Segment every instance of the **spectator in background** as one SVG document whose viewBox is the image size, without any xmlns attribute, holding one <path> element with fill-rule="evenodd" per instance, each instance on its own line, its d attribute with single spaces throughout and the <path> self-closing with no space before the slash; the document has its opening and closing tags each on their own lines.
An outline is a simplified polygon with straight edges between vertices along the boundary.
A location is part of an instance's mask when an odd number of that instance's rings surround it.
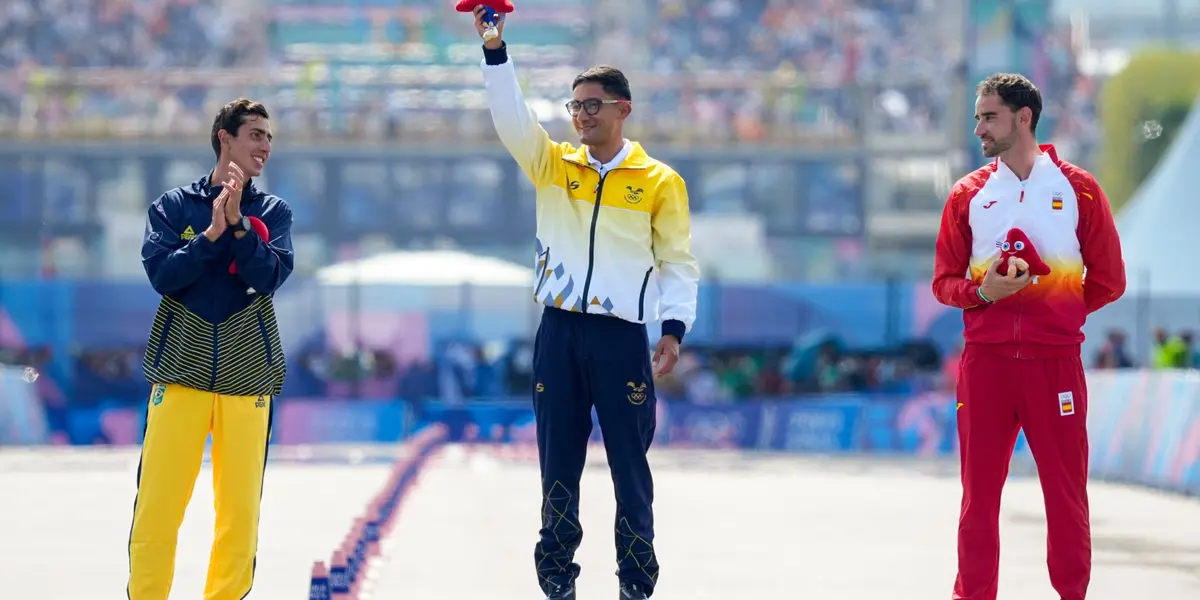
<svg viewBox="0 0 1200 600">
<path fill-rule="evenodd" d="M 0 70 L 12 70 L 0 85 L 0 118 L 18 119 L 38 129 L 57 130 L 65 124 L 95 123 L 107 117 L 131 126 L 162 127 L 146 117 L 165 117 L 177 127 L 186 122 L 202 124 L 211 106 L 206 105 L 208 94 L 229 95 L 215 86 L 157 87 L 158 74 L 177 68 L 225 68 L 264 65 L 268 58 L 267 37 L 262 17 L 242 4 L 204 0 L 10 0 L 0 4 Z M 76 86 L 68 82 L 49 84 L 41 68 L 95 69 L 144 69 L 148 71 L 105 85 Z M 148 130 L 148 135 L 165 132 Z M 187 113 L 170 119 L 171 114 Z"/>
<path fill-rule="evenodd" d="M 1099 349 L 1093 362 L 1093 369 L 1121 369 L 1132 368 L 1134 364 L 1128 353 L 1126 345 L 1126 336 L 1124 332 L 1116 330 L 1112 330 L 1108 332 L 1104 345 Z"/>
<path fill-rule="evenodd" d="M 328 38 L 374 38 L 378 28 L 408 32 L 385 41 L 401 44 L 402 54 L 441 53 L 449 30 L 434 0 L 416 0 L 411 11 L 381 20 L 357 3 L 339 6 L 350 23 L 375 23 L 375 27 L 325 23 L 290 2 L 266 0 L 264 14 L 239 4 L 212 0 L 11 0 L 0 13 L 0 69 L 24 69 L 0 84 L 0 117 L 20 117 L 37 128 L 54 130 L 80 123 L 163 136 L 203 124 L 209 96 L 228 93 L 216 85 L 173 86 L 155 75 L 169 69 L 291 66 L 308 73 L 299 82 L 282 84 L 271 99 L 297 137 L 317 133 L 397 137 L 409 134 L 401 123 L 423 116 L 461 125 L 429 128 L 428 135 L 462 135 L 462 104 L 471 96 L 452 84 L 427 83 L 405 100 L 384 85 L 343 83 L 337 102 L 351 122 L 380 126 L 338 126 L 317 118 L 336 97 L 314 84 L 311 74 L 325 59 L 296 58 L 295 45 L 353 59 L 353 42 L 335 50 Z M 644 25 L 651 35 L 634 34 L 632 29 L 611 39 L 638 38 L 636 50 L 648 50 L 656 84 L 670 83 L 646 94 L 649 109 L 640 113 L 645 137 L 680 140 L 694 135 L 713 140 L 748 140 L 813 131 L 845 137 L 858 130 L 863 112 L 870 110 L 884 130 L 913 133 L 940 127 L 947 103 L 946 86 L 936 85 L 955 67 L 930 39 L 934 16 L 924 3 L 907 0 L 647 0 L 654 17 Z M 36 66 L 135 69 L 111 85 L 48 84 Z M 546 45 L 546 65 L 565 66 L 589 54 L 592 35 L 576 36 L 574 50 Z M 715 69 L 733 74 L 715 84 L 694 85 L 689 73 Z M 428 69 L 441 75 L 460 67 L 452 61 L 435 60 L 425 64 L 404 63 L 406 69 Z M 563 10 L 578 10 L 577 0 Z"/>
<path fill-rule="evenodd" d="M 1192 345 L 1192 335 L 1190 331 L 1176 336 L 1171 336 L 1164 328 L 1157 328 L 1155 332 L 1155 339 L 1152 351 L 1151 361 L 1154 369 L 1192 368 L 1194 364 Z"/>
</svg>

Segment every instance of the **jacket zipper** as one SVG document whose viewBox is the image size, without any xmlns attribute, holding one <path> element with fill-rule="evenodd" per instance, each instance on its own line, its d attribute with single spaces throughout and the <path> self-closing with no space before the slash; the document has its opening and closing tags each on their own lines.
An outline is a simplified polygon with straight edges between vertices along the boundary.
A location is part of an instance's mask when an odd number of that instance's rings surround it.
<svg viewBox="0 0 1200 600">
<path fill-rule="evenodd" d="M 210 389 L 215 390 L 217 382 L 219 359 L 218 326 L 214 325 L 212 327 L 212 346 L 213 350 L 212 355 L 212 372 L 210 382 Z"/>
<path fill-rule="evenodd" d="M 590 228 L 588 256 L 588 267 L 583 288 L 581 294 L 581 311 L 586 314 L 590 305 L 589 296 L 590 284 L 593 277 L 596 233 L 604 183 L 608 175 L 622 167 L 616 167 L 600 175 L 600 180 L 596 188 L 593 212 Z M 599 173 L 599 170 L 591 165 L 586 165 L 568 159 L 567 162 L 585 167 Z"/>
<path fill-rule="evenodd" d="M 1015 358 L 1021 359 L 1021 352 L 1020 347 L 1021 337 L 1020 324 L 1023 305 L 1022 299 L 1018 297 L 1014 297 L 1016 313 L 1014 317 L 1013 330 L 1014 341 L 1017 345 L 1016 349 Z M 1025 193 L 1026 182 L 1022 181 L 1019 199 L 1019 204 L 1023 204 Z"/>
<path fill-rule="evenodd" d="M 152 367 L 156 369 L 160 366 L 163 354 L 167 345 L 170 332 L 173 325 L 174 313 L 168 310 L 164 319 L 159 341 L 152 363 Z"/>
<path fill-rule="evenodd" d="M 273 350 L 261 309 L 257 311 L 257 324 L 259 332 L 264 344 L 266 361 L 268 366 L 273 366 Z"/>
<path fill-rule="evenodd" d="M 1020 347 L 1021 339 L 1020 324 L 1022 307 L 1019 299 L 1014 299 L 1017 300 L 1016 314 L 1014 318 L 1013 333 L 1016 346 L 1016 351 L 1015 358 L 1022 358 Z"/>
<path fill-rule="evenodd" d="M 590 284 L 593 276 L 596 232 L 603 188 L 607 174 L 600 175 L 600 180 L 596 188 L 593 213 L 590 228 L 588 256 L 588 266 L 581 297 L 581 311 L 586 314 L 590 305 L 589 296 Z"/>
<path fill-rule="evenodd" d="M 654 267 L 650 267 L 646 272 L 642 284 L 638 302 L 639 304 L 638 320 L 640 321 L 644 320 L 644 301 L 649 279 Z"/>
</svg>

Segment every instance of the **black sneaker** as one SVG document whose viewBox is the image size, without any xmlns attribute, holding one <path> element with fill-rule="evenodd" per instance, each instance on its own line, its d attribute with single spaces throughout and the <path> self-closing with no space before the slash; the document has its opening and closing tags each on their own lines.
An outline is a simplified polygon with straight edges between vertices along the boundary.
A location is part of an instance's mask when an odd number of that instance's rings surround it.
<svg viewBox="0 0 1200 600">
<path fill-rule="evenodd" d="M 644 584 L 636 582 L 622 582 L 620 586 L 620 591 L 619 600 L 647 600 L 649 596 L 647 589 Z"/>
<path fill-rule="evenodd" d="M 576 600 L 576 595 L 574 586 L 569 586 L 559 585 L 550 590 L 545 600 Z"/>
</svg>

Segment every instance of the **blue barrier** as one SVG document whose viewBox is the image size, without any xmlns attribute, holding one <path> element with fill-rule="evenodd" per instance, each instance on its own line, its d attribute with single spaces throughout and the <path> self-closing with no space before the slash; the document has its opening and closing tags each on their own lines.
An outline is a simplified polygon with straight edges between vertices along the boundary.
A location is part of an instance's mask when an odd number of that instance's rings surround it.
<svg viewBox="0 0 1200 600">
<path fill-rule="evenodd" d="M 915 395 L 836 395 L 778 399 L 750 399 L 730 404 L 704 405 L 660 400 L 656 443 L 662 446 L 783 452 L 848 453 L 942 457 L 957 457 L 956 403 L 952 393 L 934 392 Z M 1200 494 L 1200 373 L 1181 371 L 1114 371 L 1089 373 L 1088 417 L 1091 443 L 1091 473 L 1094 478 L 1138 484 L 1189 494 Z M 392 443 L 437 422 L 447 426 L 449 441 L 462 441 L 469 431 L 476 431 L 482 440 L 503 443 L 531 443 L 535 440 L 532 410 L 527 400 L 513 399 L 459 403 L 412 403 L 401 400 L 362 401 L 308 399 L 279 402 L 274 442 L 284 444 L 353 443 Z M 67 419 L 79 430 L 72 438 L 87 444 L 89 432 L 103 430 L 106 438 L 116 443 L 137 443 L 143 418 L 131 408 L 79 409 Z M 1022 435 L 1018 440 L 1016 461 L 1031 460 Z M 593 438 L 600 441 L 603 433 L 595 426 Z"/>
<path fill-rule="evenodd" d="M 1133 371 L 1093 373 L 1089 375 L 1089 427 L 1091 444 L 1090 467 L 1094 477 L 1200 496 L 1200 375 L 1195 371 Z"/>
</svg>

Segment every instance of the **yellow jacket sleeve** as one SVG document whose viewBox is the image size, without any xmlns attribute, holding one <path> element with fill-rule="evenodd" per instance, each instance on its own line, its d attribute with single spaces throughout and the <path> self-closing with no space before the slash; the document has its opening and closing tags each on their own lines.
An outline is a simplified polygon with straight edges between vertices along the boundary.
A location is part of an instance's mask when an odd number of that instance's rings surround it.
<svg viewBox="0 0 1200 600">
<path fill-rule="evenodd" d="M 696 317 L 698 286 L 700 271 L 698 262 L 690 248 L 691 235 L 689 202 L 686 184 L 681 176 L 673 172 L 664 179 L 651 218 L 654 257 L 660 273 L 660 321 L 664 324 L 663 333 L 668 333 L 669 328 L 666 323 L 672 320 L 680 321 L 684 327 L 684 333 L 691 330 Z"/>
<path fill-rule="evenodd" d="M 486 51 L 486 57 L 481 65 L 486 89 L 486 97 L 493 123 L 500 140 L 536 188 L 552 184 L 555 180 L 554 174 L 563 155 L 566 144 L 555 144 L 538 121 L 536 114 L 526 101 L 521 90 L 514 66 L 503 48 Z"/>
</svg>

